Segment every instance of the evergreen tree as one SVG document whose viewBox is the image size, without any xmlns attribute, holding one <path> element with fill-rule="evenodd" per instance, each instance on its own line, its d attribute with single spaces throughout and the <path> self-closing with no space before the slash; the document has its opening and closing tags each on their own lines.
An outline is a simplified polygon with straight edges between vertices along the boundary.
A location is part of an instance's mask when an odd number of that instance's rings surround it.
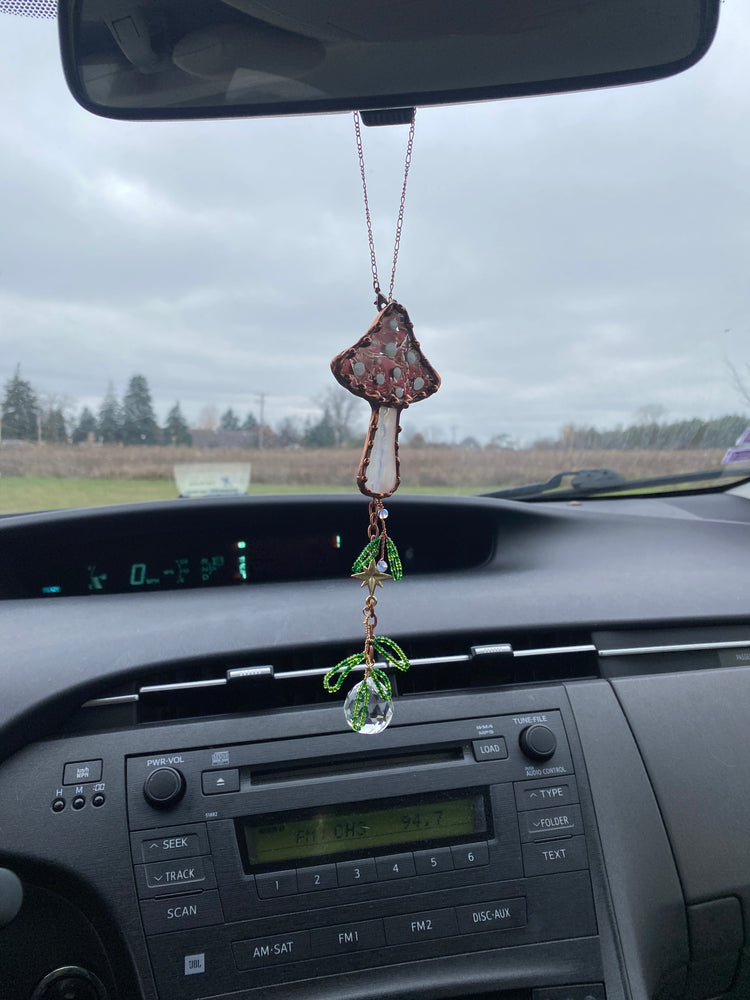
<svg viewBox="0 0 750 1000">
<path fill-rule="evenodd" d="M 22 379 L 19 365 L 16 369 L 14 376 L 5 383 L 2 407 L 2 438 L 6 439 L 36 440 L 38 435 L 37 421 L 38 405 L 37 398 L 30 383 Z"/>
<path fill-rule="evenodd" d="M 278 443 L 280 447 L 294 447 L 299 446 L 302 440 L 303 433 L 296 419 L 289 417 L 285 417 L 280 424 L 278 432 Z"/>
<path fill-rule="evenodd" d="M 65 417 L 60 407 L 53 407 L 55 408 L 45 410 L 42 414 L 42 422 L 41 431 L 43 440 L 52 443 L 65 443 L 67 440 L 67 427 Z"/>
<path fill-rule="evenodd" d="M 192 446 L 192 438 L 188 425 L 181 411 L 179 402 L 176 402 L 167 415 L 166 423 L 164 429 L 164 444 Z"/>
<path fill-rule="evenodd" d="M 68 396 L 46 393 L 37 397 L 37 409 L 41 416 L 41 436 L 43 441 L 50 443 L 67 443 L 69 430 L 74 424 L 72 412 L 73 401 Z"/>
<path fill-rule="evenodd" d="M 106 444 L 122 441 L 122 412 L 111 382 L 100 407 L 96 431 L 100 440 Z"/>
<path fill-rule="evenodd" d="M 241 430 L 250 432 L 256 430 L 258 426 L 258 422 L 256 418 L 252 412 L 249 412 L 241 426 Z"/>
<path fill-rule="evenodd" d="M 89 440 L 89 435 L 96 436 L 98 428 L 97 418 L 88 407 L 84 407 L 81 413 L 78 423 L 73 432 L 72 437 L 73 444 L 77 444 Z"/>
<path fill-rule="evenodd" d="M 240 429 L 240 420 L 231 407 L 224 412 L 220 418 L 220 427 L 224 430 L 235 431 Z"/>
<path fill-rule="evenodd" d="M 159 430 L 154 414 L 150 392 L 146 378 L 141 375 L 133 375 L 130 380 L 127 391 L 123 399 L 122 414 L 122 439 L 125 444 L 158 444 Z"/>
<path fill-rule="evenodd" d="M 332 447 L 336 445 L 336 433 L 332 417 L 327 407 L 318 423 L 312 424 L 308 421 L 306 426 L 302 443 L 304 447 L 311 447 L 315 448 L 328 447 Z"/>
</svg>

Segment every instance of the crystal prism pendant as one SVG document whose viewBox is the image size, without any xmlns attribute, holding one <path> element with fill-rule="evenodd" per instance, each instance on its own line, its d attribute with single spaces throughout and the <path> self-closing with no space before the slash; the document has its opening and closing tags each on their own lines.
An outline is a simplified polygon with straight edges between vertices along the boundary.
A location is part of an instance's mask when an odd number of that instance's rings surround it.
<svg viewBox="0 0 750 1000">
<path fill-rule="evenodd" d="M 391 721 L 393 714 L 393 708 L 392 701 L 382 698 L 372 681 L 368 678 L 355 685 L 346 697 L 344 705 L 344 711 L 347 722 L 351 728 L 358 732 L 369 735 L 380 733 L 385 730 Z M 369 691 L 369 699 L 363 714 L 357 713 L 359 718 L 355 718 L 356 705 L 359 694 L 364 685 Z M 356 724 L 359 720 L 363 720 L 361 725 Z"/>
</svg>

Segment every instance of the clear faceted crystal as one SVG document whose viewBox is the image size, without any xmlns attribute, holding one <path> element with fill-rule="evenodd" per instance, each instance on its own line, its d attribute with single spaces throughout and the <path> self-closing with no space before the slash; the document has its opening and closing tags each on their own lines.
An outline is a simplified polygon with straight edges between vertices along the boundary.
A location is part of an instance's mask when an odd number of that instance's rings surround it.
<svg viewBox="0 0 750 1000">
<path fill-rule="evenodd" d="M 347 722 L 353 729 L 355 728 L 353 719 L 354 705 L 358 692 L 362 686 L 366 684 L 370 693 L 366 716 L 363 726 L 356 731 L 367 735 L 380 733 L 388 727 L 393 715 L 393 706 L 391 701 L 382 698 L 378 693 L 372 681 L 368 679 L 361 681 L 353 687 L 347 696 L 344 705 L 344 710 Z"/>
</svg>

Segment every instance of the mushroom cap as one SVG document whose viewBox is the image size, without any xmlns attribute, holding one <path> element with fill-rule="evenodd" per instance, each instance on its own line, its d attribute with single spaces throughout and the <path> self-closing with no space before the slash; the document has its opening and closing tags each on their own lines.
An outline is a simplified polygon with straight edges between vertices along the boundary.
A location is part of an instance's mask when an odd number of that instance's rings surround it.
<svg viewBox="0 0 750 1000">
<path fill-rule="evenodd" d="M 413 332 L 413 326 L 405 309 L 398 302 L 389 302 L 380 312 L 366 333 L 355 344 L 338 354 L 331 362 L 332 372 L 339 383 L 354 394 L 370 401 L 373 406 L 385 405 L 402 409 L 433 394 L 440 387 L 440 377 L 425 357 Z"/>
</svg>

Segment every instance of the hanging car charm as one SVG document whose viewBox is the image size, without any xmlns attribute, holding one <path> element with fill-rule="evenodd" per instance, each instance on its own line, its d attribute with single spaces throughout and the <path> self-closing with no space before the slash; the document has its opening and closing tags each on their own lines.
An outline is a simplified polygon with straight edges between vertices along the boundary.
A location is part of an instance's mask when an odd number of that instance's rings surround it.
<svg viewBox="0 0 750 1000">
<path fill-rule="evenodd" d="M 380 291 L 367 193 L 359 117 L 355 111 L 354 121 L 362 180 L 373 278 L 378 316 L 362 338 L 334 358 L 330 368 L 341 386 L 370 402 L 372 412 L 357 477 L 359 491 L 371 498 L 368 542 L 352 566 L 352 576 L 370 591 L 362 609 L 365 633 L 364 651 L 348 656 L 325 674 L 324 688 L 331 693 L 338 692 L 351 671 L 364 665 L 364 677 L 348 693 L 344 706 L 346 720 L 353 730 L 369 735 L 383 731 L 389 724 L 393 714 L 391 681 L 385 668 L 407 671 L 410 662 L 395 640 L 375 634 L 377 623 L 375 590 L 388 580 L 400 580 L 403 574 L 399 554 L 385 527 L 389 513 L 382 501 L 394 493 L 400 484 L 398 445 L 401 410 L 437 392 L 441 379 L 422 353 L 406 309 L 392 299 L 414 132 L 414 120 L 412 116 L 406 155 L 403 186 L 397 223 L 389 297 Z"/>
<path fill-rule="evenodd" d="M 367 332 L 358 342 L 335 357 L 331 363 L 332 372 L 339 383 L 351 392 L 368 400 L 373 408 L 363 454 L 357 476 L 357 484 L 361 492 L 371 497 L 384 498 L 395 492 L 400 482 L 398 451 L 399 413 L 412 403 L 428 397 L 439 389 L 440 378 L 422 353 L 407 312 L 398 302 L 390 301 L 383 307 Z"/>
</svg>

